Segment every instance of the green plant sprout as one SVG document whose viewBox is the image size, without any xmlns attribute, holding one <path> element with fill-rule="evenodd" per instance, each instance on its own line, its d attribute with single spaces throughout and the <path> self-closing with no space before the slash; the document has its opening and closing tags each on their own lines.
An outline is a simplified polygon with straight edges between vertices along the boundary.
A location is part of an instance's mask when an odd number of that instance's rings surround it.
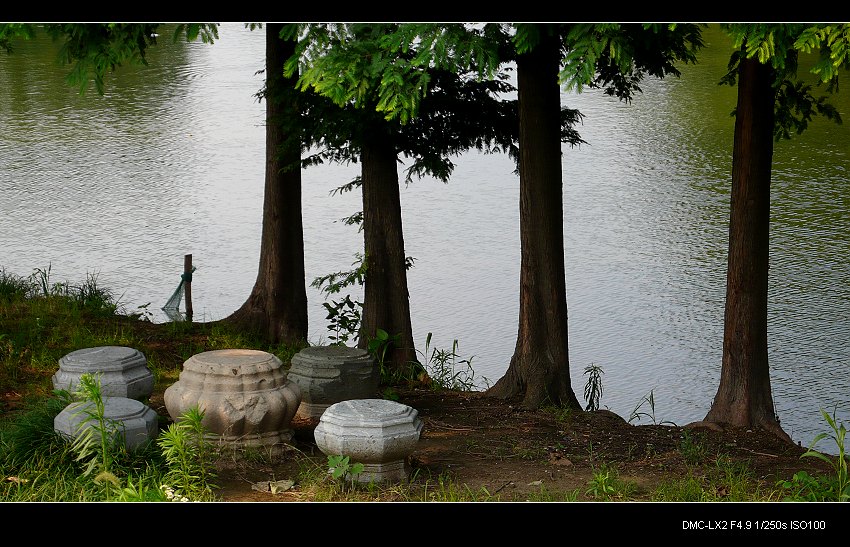
<svg viewBox="0 0 850 547">
<path fill-rule="evenodd" d="M 83 475 L 88 475 L 97 469 L 101 472 L 109 473 L 116 454 L 117 446 L 124 439 L 118 423 L 105 417 L 105 403 L 102 393 L 100 374 L 93 375 L 85 372 L 80 377 L 75 396 L 79 401 L 73 415 L 81 417 L 71 449 L 77 454 L 76 461 L 88 461 Z"/>
<path fill-rule="evenodd" d="M 603 389 L 601 375 L 605 373 L 600 366 L 592 363 L 585 368 L 584 372 L 588 377 L 584 390 L 584 397 L 587 402 L 586 411 L 595 411 L 599 409 L 599 405 Z"/>
<path fill-rule="evenodd" d="M 208 497 L 212 488 L 211 480 L 215 478 L 214 467 L 212 462 L 213 448 L 207 437 L 207 431 L 202 422 L 204 414 L 196 404 L 186 410 L 177 421 L 169 425 L 167 429 L 160 434 L 158 445 L 168 465 L 168 470 L 164 477 L 166 483 L 184 495 L 194 498 Z"/>
<path fill-rule="evenodd" d="M 832 433 L 820 433 L 813 440 L 808 449 L 801 457 L 814 457 L 822 460 L 830 464 L 833 468 L 835 472 L 835 496 L 838 501 L 850 501 L 850 479 L 848 476 L 848 468 L 847 457 L 845 453 L 845 440 L 847 431 L 843 422 L 839 424 L 836 419 L 834 409 L 831 417 L 823 408 L 820 412 L 832 430 Z M 826 438 L 831 438 L 836 444 L 838 451 L 837 457 L 831 458 L 813 449 L 819 442 Z"/>
<path fill-rule="evenodd" d="M 676 424 L 670 421 L 656 421 L 655 411 L 654 390 L 650 390 L 648 394 L 644 396 L 638 404 L 632 411 L 628 420 L 629 424 L 636 420 L 640 421 L 641 418 L 647 418 L 655 425 L 666 425 L 675 426 Z M 649 411 L 647 412 L 639 410 L 647 403 L 649 406 Z"/>
<path fill-rule="evenodd" d="M 432 388 L 465 391 L 474 391 L 476 387 L 475 374 L 471 363 L 474 356 L 467 359 L 459 359 L 458 348 L 458 340 L 454 340 L 451 350 L 431 348 L 432 333 L 428 332 L 426 339 L 425 351 L 420 353 L 426 359 L 424 366 L 431 380 Z M 463 365 L 462 369 L 458 370 L 458 365 Z M 490 383 L 484 378 L 485 384 Z"/>
<path fill-rule="evenodd" d="M 333 479 L 338 479 L 347 478 L 354 481 L 364 470 L 364 464 L 357 462 L 351 464 L 349 456 L 341 455 L 328 455 L 328 462 L 329 472 Z"/>
</svg>

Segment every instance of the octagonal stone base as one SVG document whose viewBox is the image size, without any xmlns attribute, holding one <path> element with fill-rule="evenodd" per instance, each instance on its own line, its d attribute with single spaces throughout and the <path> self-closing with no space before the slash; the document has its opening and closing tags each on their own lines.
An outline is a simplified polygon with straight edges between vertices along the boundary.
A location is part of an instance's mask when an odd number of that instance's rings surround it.
<svg viewBox="0 0 850 547">
<path fill-rule="evenodd" d="M 222 448 L 262 447 L 276 451 L 291 440 L 293 432 L 290 426 L 301 399 L 300 387 L 289 380 L 280 360 L 272 354 L 263 351 L 244 349 L 227 349 L 204 352 L 190 357 L 184 364 L 178 380 L 164 391 L 164 402 L 170 416 L 175 422 L 190 408 L 197 405 L 204 414 L 202 423 L 209 433 L 210 440 L 221 443 Z"/>
<path fill-rule="evenodd" d="M 152 394 L 154 382 L 153 374 L 148 370 L 145 356 L 137 349 L 121 346 L 104 346 L 76 350 L 62 357 L 59 361 L 59 370 L 52 376 L 53 388 L 67 390 L 73 393 L 77 388 L 81 376 L 86 373 L 100 376 L 101 392 L 105 397 L 122 397 L 141 400 L 148 397 Z"/>
<path fill-rule="evenodd" d="M 380 381 L 380 372 L 374 357 L 364 349 L 341 346 L 311 346 L 302 350 L 292 358 L 288 378 L 300 386 L 303 398 L 296 413 L 296 418 L 317 421 L 330 405 L 344 400 L 373 398 L 377 393 Z"/>
<path fill-rule="evenodd" d="M 139 401 L 123 397 L 104 397 L 104 416 L 107 426 L 111 432 L 120 434 L 127 450 L 132 451 L 155 439 L 158 434 L 158 417 L 155 411 Z M 94 412 L 95 408 L 93 401 L 72 402 L 54 418 L 54 430 L 69 439 L 74 439 L 87 429 L 97 424 L 93 421 L 89 421 L 82 427 L 83 422 L 88 418 L 87 413 Z"/>
<path fill-rule="evenodd" d="M 419 439 L 423 425 L 416 409 L 394 401 L 379 399 L 359 399 L 344 401 L 330 405 L 322 415 L 314 433 L 316 444 L 324 454 L 349 456 L 351 463 L 362 463 L 364 467 L 363 473 L 349 478 L 361 483 L 378 482 L 399 482 L 407 480 L 409 476 L 408 457 L 413 451 Z"/>
</svg>

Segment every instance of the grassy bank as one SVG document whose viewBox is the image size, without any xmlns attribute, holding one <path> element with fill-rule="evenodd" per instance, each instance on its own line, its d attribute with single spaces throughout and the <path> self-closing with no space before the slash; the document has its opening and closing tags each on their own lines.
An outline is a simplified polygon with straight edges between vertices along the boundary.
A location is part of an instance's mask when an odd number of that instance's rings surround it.
<svg viewBox="0 0 850 547">
<path fill-rule="evenodd" d="M 219 501 L 218 466 L 272 465 L 272 455 L 259 452 L 241 454 L 241 461 L 223 461 L 224 456 L 204 445 L 199 416 L 189 416 L 175 424 L 166 416 L 160 416 L 160 438 L 142 449 L 129 454 L 102 440 L 90 439 L 85 444 L 68 442 L 53 431 L 53 418 L 68 405 L 72 394 L 54 392 L 51 379 L 62 357 L 77 349 L 111 345 L 133 347 L 144 354 L 155 381 L 154 392 L 160 394 L 177 379 L 183 363 L 195 354 L 215 349 L 248 348 L 269 351 L 287 364 L 300 348 L 266 344 L 257 338 L 231 329 L 226 323 L 151 323 L 143 312 L 128 315 L 93 275 L 77 285 L 51 282 L 48 268 L 23 279 L 0 270 L 0 495 L 0 501 Z M 825 458 L 830 473 L 815 473 L 816 468 L 800 462 L 800 474 L 768 484 L 748 471 L 744 459 L 729 459 L 728 454 L 708 453 L 696 436 L 686 436 L 668 456 L 688 463 L 686 471 L 637 494 L 635 484 L 621 477 L 616 463 L 589 458 L 593 468 L 583 484 L 564 491 L 541 490 L 522 499 L 532 501 L 830 501 L 848 500 L 847 457 Z M 297 501 L 513 501 L 508 494 L 468 486 L 447 475 L 417 476 L 410 483 L 388 486 L 354 485 L 341 478 L 345 471 L 356 472 L 356 467 L 344 468 L 339 463 L 292 449 L 283 456 L 291 465 L 298 490 Z M 425 348 L 425 363 L 432 380 L 427 389 L 450 390 L 459 378 L 438 367 L 454 359 L 456 352 L 430 352 Z M 558 428 L 568 430 L 584 413 L 566 419 L 564 409 L 545 409 Z M 823 436 L 843 441 L 844 427 L 824 413 L 831 432 Z M 100 387 L 92 383 L 81 397 L 97 402 Z M 519 455 L 530 458 L 546 454 L 546 445 L 536 446 Z M 620 460 L 634 460 L 637 443 Z M 580 466 L 579 454 L 569 456 Z"/>
</svg>

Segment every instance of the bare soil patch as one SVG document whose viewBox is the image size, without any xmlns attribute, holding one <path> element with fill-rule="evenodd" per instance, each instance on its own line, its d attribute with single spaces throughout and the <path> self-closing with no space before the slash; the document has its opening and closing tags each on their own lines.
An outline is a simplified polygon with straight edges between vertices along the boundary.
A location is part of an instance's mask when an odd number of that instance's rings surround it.
<svg viewBox="0 0 850 547">
<path fill-rule="evenodd" d="M 598 501 L 587 488 L 596 471 L 603 469 L 615 470 L 618 479 L 629 486 L 627 490 L 607 501 L 650 501 L 652 492 L 662 483 L 680 478 L 705 476 L 717 470 L 718 457 L 749 470 L 753 479 L 771 489 L 780 480 L 789 480 L 797 471 L 806 470 L 811 474 L 829 474 L 833 468 L 817 458 L 800 458 L 806 447 L 788 443 L 762 430 L 721 429 L 703 424 L 680 426 L 632 424 L 610 411 L 560 413 L 557 409 L 527 410 L 510 401 L 488 397 L 479 392 L 439 391 L 422 388 L 399 389 L 400 402 L 416 409 L 423 421 L 423 430 L 417 447 L 409 459 L 413 488 L 433 487 L 440 477 L 447 478 L 471 492 L 490 494 L 489 500 L 508 501 L 540 500 L 543 491 L 550 500 Z M 217 483 L 222 501 L 311 501 L 309 494 L 299 489 L 298 473 L 306 461 L 327 470 L 327 457 L 316 447 L 312 434 L 317 422 L 295 422 L 291 453 L 257 462 L 223 459 L 219 464 Z M 291 480 L 294 486 L 284 492 L 260 491 L 257 483 Z M 168 415 L 155 395 L 150 403 L 161 414 Z M 374 501 L 400 501 L 396 496 Z M 725 495 L 722 490 L 715 493 L 721 501 Z"/>
</svg>

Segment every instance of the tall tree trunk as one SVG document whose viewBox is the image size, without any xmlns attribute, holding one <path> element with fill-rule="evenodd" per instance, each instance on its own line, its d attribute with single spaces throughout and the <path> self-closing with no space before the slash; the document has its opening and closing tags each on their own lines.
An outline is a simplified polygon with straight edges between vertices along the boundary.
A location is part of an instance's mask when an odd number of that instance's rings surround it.
<svg viewBox="0 0 850 547">
<path fill-rule="evenodd" d="M 417 360 L 413 341 L 409 302 L 396 152 L 389 137 L 379 129 L 375 129 L 362 145 L 361 170 L 363 205 L 363 226 L 366 261 L 364 299 L 358 343 L 359 347 L 366 348 L 379 329 L 386 331 L 390 337 L 399 336 L 388 350 L 385 364 L 397 371 L 405 370 Z"/>
<path fill-rule="evenodd" d="M 719 387 L 705 421 L 737 427 L 763 428 L 790 442 L 790 437 L 781 429 L 772 399 L 768 360 L 767 316 L 769 250 L 770 192 L 772 162 L 775 92 L 773 85 L 775 74 L 770 66 L 759 63 L 757 59 L 743 59 L 740 64 L 738 76 L 738 97 L 733 150 L 732 182 L 722 367 Z"/>
<path fill-rule="evenodd" d="M 273 343 L 301 344 L 306 342 L 308 329 L 301 202 L 300 138 L 297 128 L 298 109 L 294 85 L 297 74 L 289 78 L 283 78 L 283 62 L 295 52 L 295 42 L 279 39 L 282 24 L 272 23 L 266 25 L 266 165 L 262 232 L 258 275 L 250 296 L 240 308 L 224 320 L 260 334 Z"/>
<path fill-rule="evenodd" d="M 544 37 L 542 42 L 530 52 L 517 58 L 518 91 L 520 118 L 519 144 L 520 150 L 520 223 L 521 257 L 519 327 L 515 351 L 505 375 L 486 392 L 490 395 L 502 398 L 522 397 L 522 405 L 527 408 L 537 408 L 544 404 L 561 405 L 577 409 L 581 408 L 571 386 L 568 353 L 568 335 L 563 226 L 563 206 L 560 127 L 560 90 L 558 82 L 559 52 L 558 44 L 554 37 Z"/>
</svg>

